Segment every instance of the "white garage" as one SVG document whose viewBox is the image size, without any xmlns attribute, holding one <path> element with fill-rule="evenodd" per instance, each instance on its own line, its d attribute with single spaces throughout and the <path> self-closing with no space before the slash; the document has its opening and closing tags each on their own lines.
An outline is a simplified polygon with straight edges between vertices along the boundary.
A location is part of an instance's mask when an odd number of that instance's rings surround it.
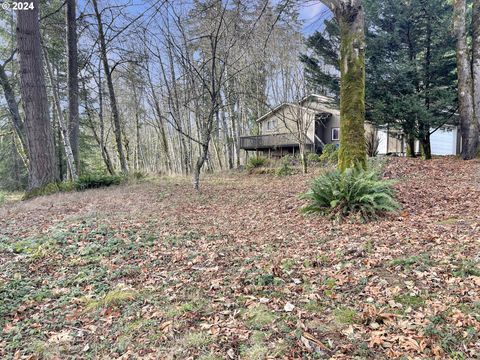
<svg viewBox="0 0 480 360">
<path fill-rule="evenodd" d="M 456 155 L 457 145 L 457 127 L 445 127 L 437 130 L 432 134 L 430 138 L 432 155 Z"/>
<path fill-rule="evenodd" d="M 377 134 L 378 142 L 379 140 L 378 150 L 378 154 L 382 155 L 387 154 L 388 151 L 387 148 L 388 139 L 387 141 L 388 135 L 386 130 L 378 130 Z"/>
</svg>

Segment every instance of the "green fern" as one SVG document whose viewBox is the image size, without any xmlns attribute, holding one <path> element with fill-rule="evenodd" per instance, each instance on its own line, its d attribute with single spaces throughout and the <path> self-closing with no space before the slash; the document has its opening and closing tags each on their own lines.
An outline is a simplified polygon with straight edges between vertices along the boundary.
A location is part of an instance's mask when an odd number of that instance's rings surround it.
<svg viewBox="0 0 480 360">
<path fill-rule="evenodd" d="M 255 157 L 249 158 L 246 166 L 247 170 L 253 170 L 251 169 L 262 167 L 266 165 L 268 161 L 267 157 L 257 156 Z"/>
<path fill-rule="evenodd" d="M 338 155 L 339 151 L 337 147 L 333 144 L 326 144 L 322 151 L 322 153 L 319 157 L 320 162 L 322 162 L 329 165 L 336 165 L 338 162 Z"/>
<path fill-rule="evenodd" d="M 314 180 L 312 183 L 310 191 L 301 195 L 301 198 L 309 200 L 310 204 L 302 208 L 302 211 L 306 213 L 317 213 L 334 218 L 340 221 L 346 218 L 353 216 L 364 222 L 376 219 L 380 216 L 388 212 L 392 212 L 399 209 L 399 205 L 394 198 L 394 191 L 392 187 L 391 181 L 383 180 L 379 179 L 378 174 L 374 172 L 357 169 L 348 169 L 343 173 L 338 170 L 326 173 Z"/>
</svg>

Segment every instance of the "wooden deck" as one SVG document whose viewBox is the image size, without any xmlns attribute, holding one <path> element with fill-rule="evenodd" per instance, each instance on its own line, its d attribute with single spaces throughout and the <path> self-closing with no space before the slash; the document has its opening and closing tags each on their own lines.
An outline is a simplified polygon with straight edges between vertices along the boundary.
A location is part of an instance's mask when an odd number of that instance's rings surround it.
<svg viewBox="0 0 480 360">
<path fill-rule="evenodd" d="M 263 135 L 253 136 L 244 136 L 240 137 L 240 148 L 246 150 L 252 150 L 274 148 L 290 147 L 294 147 L 298 146 L 298 142 L 297 138 L 294 134 L 290 133 L 282 133 L 278 134 Z M 307 138 L 307 145 L 312 145 L 311 141 Z"/>
</svg>

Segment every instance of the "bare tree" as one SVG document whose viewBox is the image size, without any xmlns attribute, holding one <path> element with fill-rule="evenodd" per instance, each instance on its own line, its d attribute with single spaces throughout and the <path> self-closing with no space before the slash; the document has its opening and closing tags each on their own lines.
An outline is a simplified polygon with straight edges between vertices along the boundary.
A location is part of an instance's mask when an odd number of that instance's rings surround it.
<svg viewBox="0 0 480 360">
<path fill-rule="evenodd" d="M 98 69 L 98 80 L 93 72 L 92 77 L 96 83 L 98 90 L 98 112 L 95 114 L 95 110 L 91 107 L 91 100 L 87 88 L 85 78 L 82 82 L 83 94 L 83 101 L 87 119 L 87 123 L 93 134 L 94 138 L 98 145 L 100 150 L 103 161 L 109 174 L 114 175 L 115 171 L 112 162 L 108 149 L 106 145 L 107 139 L 105 128 L 105 123 L 103 113 L 103 98 L 102 73 L 101 60 Z M 98 125 L 95 120 L 95 115 L 98 117 Z M 99 128 L 97 132 L 97 127 Z"/>
<path fill-rule="evenodd" d="M 25 155 L 28 156 L 28 150 L 24 124 L 23 120 L 21 117 L 15 92 L 11 85 L 10 81 L 7 74 L 6 69 L 7 64 L 13 60 L 14 52 L 12 52 L 11 56 L 2 64 L 0 64 L 0 86 L 2 87 L 11 117 L 12 124 L 16 134 L 20 141 L 22 149 Z M 27 163 L 27 159 L 24 159 L 24 162 Z"/>
<path fill-rule="evenodd" d="M 77 38 L 76 9 L 76 0 L 66 0 L 66 5 L 67 41 L 67 53 L 68 59 L 67 63 L 68 85 L 68 127 L 69 139 L 76 167 L 76 173 L 80 171 L 79 138 L 80 125 L 79 122 L 79 105 L 78 94 L 79 90 L 78 83 L 78 61 Z"/>
<path fill-rule="evenodd" d="M 98 8 L 97 0 L 92 0 L 92 3 L 97 21 L 98 33 L 98 37 L 100 45 L 100 49 L 101 57 L 109 94 L 110 104 L 113 119 L 115 139 L 122 173 L 128 174 L 128 165 L 122 141 L 122 132 L 120 118 L 115 91 L 112 78 L 112 70 L 109 64 L 107 52 L 107 47 L 101 13 Z"/>
<path fill-rule="evenodd" d="M 77 166 L 75 160 L 74 155 L 70 141 L 69 133 L 63 114 L 61 107 L 59 94 L 58 93 L 58 87 L 54 77 L 52 67 L 48 55 L 47 49 L 43 47 L 47 72 L 50 80 L 53 95 L 54 105 L 57 115 L 58 123 L 60 128 L 61 136 L 64 146 L 67 161 L 67 165 L 71 180 L 76 180 L 78 176 L 77 170 Z"/>
</svg>

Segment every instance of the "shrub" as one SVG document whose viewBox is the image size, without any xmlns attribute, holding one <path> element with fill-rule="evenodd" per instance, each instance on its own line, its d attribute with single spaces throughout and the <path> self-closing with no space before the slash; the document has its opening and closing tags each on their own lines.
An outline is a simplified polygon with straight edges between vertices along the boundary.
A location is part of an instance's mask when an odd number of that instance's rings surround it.
<svg viewBox="0 0 480 360">
<path fill-rule="evenodd" d="M 326 173 L 314 180 L 311 186 L 311 190 L 300 197 L 304 199 L 310 200 L 310 204 L 301 209 L 306 213 L 318 213 L 332 217 L 340 221 L 351 216 L 355 216 L 360 220 L 364 222 L 375 219 L 387 212 L 391 212 L 396 210 L 400 207 L 394 198 L 394 191 L 389 180 L 381 180 L 375 172 L 356 169 L 348 169 L 343 173 L 337 170 Z"/>
<path fill-rule="evenodd" d="M 117 185 L 121 183 L 122 178 L 120 176 L 104 175 L 95 175 L 92 174 L 88 175 L 84 175 L 79 177 L 75 182 L 75 190 L 82 190 L 95 188 L 106 187 L 113 185 Z"/>
<path fill-rule="evenodd" d="M 258 156 L 250 158 L 249 159 L 246 166 L 247 170 L 252 170 L 252 169 L 261 167 L 266 165 L 268 160 L 267 159 L 266 157 Z"/>
<path fill-rule="evenodd" d="M 385 168 L 387 164 L 388 159 L 386 158 L 377 157 L 367 158 L 367 168 L 374 172 L 380 177 L 382 176 L 385 170 Z"/>
<path fill-rule="evenodd" d="M 317 164 L 317 163 L 321 162 L 320 156 L 318 154 L 314 153 L 308 153 L 307 158 L 307 162 L 310 164 Z"/>
<path fill-rule="evenodd" d="M 0 191 L 0 206 L 5 202 L 6 198 L 6 197 L 5 193 L 4 193 Z"/>
<path fill-rule="evenodd" d="M 370 157 L 374 157 L 378 155 L 378 150 L 380 142 L 380 140 L 377 135 L 377 131 L 369 131 L 365 136 L 366 151 L 368 156 Z"/>
<path fill-rule="evenodd" d="M 60 186 L 58 185 L 61 183 L 50 183 L 40 188 L 36 188 L 33 190 L 26 192 L 22 199 L 25 200 L 33 198 L 39 196 L 44 196 L 56 193 L 60 191 L 62 191 Z"/>
<path fill-rule="evenodd" d="M 139 171 L 137 171 L 133 173 L 132 176 L 133 179 L 138 181 L 143 180 L 145 180 L 147 178 L 147 174 L 144 173 Z"/>
<path fill-rule="evenodd" d="M 57 184 L 58 188 L 58 191 L 62 192 L 66 192 L 73 191 L 76 189 L 75 182 L 71 181 L 64 181 Z"/>
<path fill-rule="evenodd" d="M 322 150 L 322 153 L 319 158 L 321 162 L 323 162 L 327 164 L 337 164 L 338 160 L 338 148 L 333 144 L 326 144 Z"/>
<path fill-rule="evenodd" d="M 288 176 L 293 174 L 293 170 L 291 166 L 293 160 L 291 156 L 289 155 L 285 155 L 281 160 L 281 166 L 278 170 L 277 168 L 276 175 L 279 176 Z"/>
</svg>

